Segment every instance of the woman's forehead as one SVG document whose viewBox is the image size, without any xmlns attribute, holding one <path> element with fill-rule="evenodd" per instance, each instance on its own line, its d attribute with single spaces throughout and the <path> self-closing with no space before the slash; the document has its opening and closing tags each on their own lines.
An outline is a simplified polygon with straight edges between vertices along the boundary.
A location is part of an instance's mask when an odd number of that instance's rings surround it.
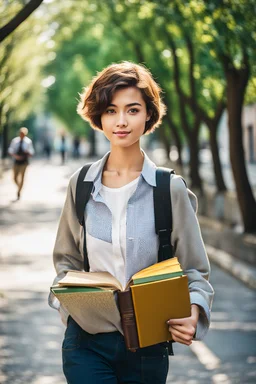
<svg viewBox="0 0 256 384">
<path fill-rule="evenodd" d="M 143 99 L 141 91 L 136 87 L 127 87 L 125 88 L 119 89 L 114 92 L 111 102 L 111 104 L 116 104 L 114 105 L 121 104 L 125 104 L 123 103 L 129 104 L 134 103 L 138 103 L 142 105 L 146 105 Z"/>
</svg>

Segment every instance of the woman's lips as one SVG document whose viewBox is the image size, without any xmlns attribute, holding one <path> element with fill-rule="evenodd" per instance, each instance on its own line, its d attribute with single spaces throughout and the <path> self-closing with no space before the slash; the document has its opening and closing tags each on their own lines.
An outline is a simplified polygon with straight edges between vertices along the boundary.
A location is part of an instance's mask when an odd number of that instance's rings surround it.
<svg viewBox="0 0 256 384">
<path fill-rule="evenodd" d="M 118 131 L 113 133 L 115 134 L 115 135 L 121 138 L 128 136 L 130 133 L 131 132 L 123 131 Z"/>
</svg>

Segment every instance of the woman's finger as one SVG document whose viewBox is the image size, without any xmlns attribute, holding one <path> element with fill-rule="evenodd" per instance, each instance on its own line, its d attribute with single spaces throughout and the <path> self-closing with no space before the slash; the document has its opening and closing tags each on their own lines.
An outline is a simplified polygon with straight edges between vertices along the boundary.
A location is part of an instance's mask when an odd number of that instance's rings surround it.
<svg viewBox="0 0 256 384">
<path fill-rule="evenodd" d="M 174 329 L 182 333 L 185 332 L 186 332 L 186 327 L 182 325 L 172 325 L 168 327 L 170 328 L 168 329 L 172 328 L 170 329 Z"/>
<path fill-rule="evenodd" d="M 170 329 L 176 330 L 183 334 L 186 334 L 193 337 L 195 333 L 195 327 L 194 327 L 191 325 L 171 325 L 173 326 L 169 326 L 169 330 Z"/>
<path fill-rule="evenodd" d="M 171 333 L 172 337 L 174 340 L 175 341 L 181 342 L 187 345 L 190 345 L 192 341 L 193 337 L 193 333 L 189 332 L 190 333 L 184 332 L 182 332 L 178 330 L 173 328 L 174 327 L 169 327 L 169 332 Z"/>
<path fill-rule="evenodd" d="M 188 346 L 191 345 L 192 341 L 190 341 L 184 340 L 184 339 L 177 336 L 173 334 L 172 333 L 172 337 L 173 341 L 178 342 L 180 343 Z"/>
</svg>

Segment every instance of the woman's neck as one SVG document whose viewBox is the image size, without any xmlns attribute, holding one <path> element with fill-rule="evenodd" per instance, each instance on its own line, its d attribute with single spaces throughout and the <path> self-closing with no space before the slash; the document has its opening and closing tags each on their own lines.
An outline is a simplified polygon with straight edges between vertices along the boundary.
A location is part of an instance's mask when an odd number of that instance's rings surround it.
<svg viewBox="0 0 256 384">
<path fill-rule="evenodd" d="M 118 147 L 112 147 L 110 154 L 105 167 L 105 170 L 110 171 L 114 171 L 119 173 L 125 173 L 130 171 L 134 172 L 135 171 L 141 171 L 142 169 L 144 158 L 143 154 L 139 146 L 133 147 L 122 148 Z"/>
</svg>

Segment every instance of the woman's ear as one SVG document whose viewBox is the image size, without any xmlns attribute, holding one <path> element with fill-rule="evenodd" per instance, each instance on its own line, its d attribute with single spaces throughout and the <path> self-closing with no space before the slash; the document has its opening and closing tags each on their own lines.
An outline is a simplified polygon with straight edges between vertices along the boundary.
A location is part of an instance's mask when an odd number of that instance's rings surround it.
<svg viewBox="0 0 256 384">
<path fill-rule="evenodd" d="M 148 111 L 146 121 L 149 121 L 152 115 L 152 111 Z"/>
</svg>

